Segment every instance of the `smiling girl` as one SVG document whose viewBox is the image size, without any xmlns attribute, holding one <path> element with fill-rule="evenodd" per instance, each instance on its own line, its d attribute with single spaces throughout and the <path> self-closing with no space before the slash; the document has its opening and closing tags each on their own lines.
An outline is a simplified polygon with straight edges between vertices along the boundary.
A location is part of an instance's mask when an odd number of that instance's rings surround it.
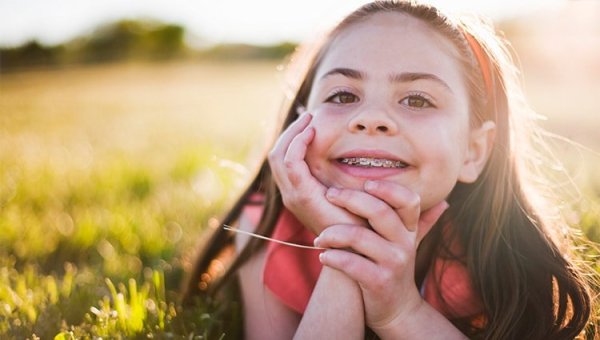
<svg viewBox="0 0 600 340">
<path fill-rule="evenodd" d="M 504 44 L 483 22 L 449 18 L 433 7 L 404 1 L 370 3 L 355 11 L 333 29 L 314 57 L 287 112 L 281 134 L 257 176 L 224 220 L 224 224 L 237 224 L 238 229 L 300 244 L 314 244 L 325 251 L 295 248 L 217 230 L 200 256 L 185 296 L 200 294 L 214 295 L 233 284 L 241 293 L 245 337 L 252 339 L 319 338 L 361 339 L 367 334 L 393 339 L 459 339 L 470 337 L 493 339 L 568 339 L 581 334 L 591 314 L 591 297 L 583 270 L 568 252 L 569 238 L 557 232 L 566 228 L 561 221 L 547 219 L 542 196 L 532 185 L 534 174 L 525 162 L 531 155 L 524 133 L 531 122 L 515 81 L 515 69 Z M 225 261 L 232 262 L 222 274 L 216 268 Z"/>
</svg>

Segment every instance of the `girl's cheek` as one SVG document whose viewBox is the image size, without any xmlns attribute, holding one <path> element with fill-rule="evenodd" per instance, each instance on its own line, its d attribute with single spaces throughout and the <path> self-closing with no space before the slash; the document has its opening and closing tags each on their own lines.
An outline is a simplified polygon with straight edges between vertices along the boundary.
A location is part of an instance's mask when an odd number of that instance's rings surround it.
<svg viewBox="0 0 600 340">
<path fill-rule="evenodd" d="M 315 128 L 315 134 L 311 143 L 307 146 L 305 158 L 307 164 L 310 168 L 311 172 L 318 169 L 318 164 L 320 157 L 321 152 L 319 152 L 320 147 L 319 146 L 319 142 L 320 138 L 319 129 Z"/>
<path fill-rule="evenodd" d="M 317 133 L 317 137 L 320 135 L 325 135 L 333 129 L 335 130 L 341 126 L 340 124 L 344 116 L 338 113 L 335 108 L 328 108 L 321 108 L 311 111 L 313 118 L 311 124 L 315 129 Z"/>
<path fill-rule="evenodd" d="M 355 110 L 355 105 L 337 105 L 329 103 L 323 103 L 323 104 L 315 106 L 311 112 L 313 112 L 313 116 L 320 116 L 330 118 L 338 118 L 343 115 Z"/>
<path fill-rule="evenodd" d="M 315 154 L 315 158 L 320 157 L 328 158 L 327 152 L 335 142 L 340 137 L 340 133 L 344 123 L 335 115 L 328 112 L 320 111 L 314 113 L 310 126 L 314 128 L 315 134 L 311 142 L 308 147 L 308 151 Z"/>
<path fill-rule="evenodd" d="M 305 160 L 308 167 L 312 176 L 316 178 L 320 182 L 325 185 L 330 185 L 331 183 L 325 175 L 324 166 L 323 166 L 325 161 L 320 155 L 320 154 L 313 144 L 308 146 L 306 157 Z"/>
<path fill-rule="evenodd" d="M 327 138 L 324 132 L 327 131 L 317 124 L 313 125 L 315 131 L 315 135 L 311 143 L 307 147 L 305 159 L 311 173 L 315 178 L 325 185 L 329 185 L 331 181 L 327 177 L 325 171 L 329 156 L 327 151 L 329 149 L 326 144 Z"/>
</svg>

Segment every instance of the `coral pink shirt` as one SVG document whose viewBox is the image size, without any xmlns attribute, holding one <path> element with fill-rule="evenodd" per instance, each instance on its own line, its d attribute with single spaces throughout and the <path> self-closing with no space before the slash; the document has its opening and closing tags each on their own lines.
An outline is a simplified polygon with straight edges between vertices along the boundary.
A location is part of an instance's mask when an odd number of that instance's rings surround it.
<svg viewBox="0 0 600 340">
<path fill-rule="evenodd" d="M 270 242 L 267 247 L 266 261 L 263 274 L 264 284 L 284 305 L 303 315 L 321 270 L 322 266 L 318 258 L 320 251 L 293 247 Z M 471 280 L 466 267 L 460 261 L 437 258 L 428 273 L 421 288 L 421 294 L 426 301 L 448 319 L 461 318 L 470 318 L 481 320 L 483 309 L 479 298 L 472 288 Z M 296 219 L 288 210 L 284 209 L 275 227 L 272 237 L 279 240 L 312 246 L 315 236 Z M 262 205 L 247 205 L 243 211 L 254 225 L 258 224 L 262 211 Z"/>
</svg>

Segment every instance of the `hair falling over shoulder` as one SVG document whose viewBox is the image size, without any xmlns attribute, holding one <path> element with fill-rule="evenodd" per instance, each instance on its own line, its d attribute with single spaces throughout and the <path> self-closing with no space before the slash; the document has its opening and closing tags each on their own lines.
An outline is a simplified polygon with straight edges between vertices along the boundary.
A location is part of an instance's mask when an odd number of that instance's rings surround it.
<svg viewBox="0 0 600 340">
<path fill-rule="evenodd" d="M 546 217 L 557 215 L 547 210 L 553 197 L 538 184 L 543 177 L 539 168 L 540 147 L 539 128 L 535 126 L 535 115 L 527 108 L 518 83 L 517 71 L 507 44 L 488 24 L 479 19 L 450 18 L 433 7 L 410 1 L 377 1 L 365 5 L 349 15 L 333 29 L 315 52 L 299 62 L 308 62 L 294 96 L 287 103 L 282 131 L 293 122 L 306 104 L 316 70 L 331 43 L 339 32 L 373 14 L 383 12 L 397 12 L 420 19 L 454 44 L 470 93 L 471 124 L 477 125 L 489 120 L 493 121 L 497 128 L 494 145 L 485 169 L 476 182 L 469 184 L 458 183 L 448 198 L 450 206 L 439 223 L 451 225 L 452 240 L 458 240 L 465 250 L 460 258 L 466 262 L 476 291 L 480 296 L 485 312 L 485 321 L 477 327 L 457 320 L 450 320 L 469 337 L 487 339 L 569 339 L 577 337 L 594 338 L 597 331 L 593 301 L 593 293 L 598 285 L 595 272 L 573 249 L 568 226 L 563 219 Z M 264 241 L 252 239 L 219 277 L 209 275 L 211 263 L 226 249 L 233 247 L 233 235 L 218 227 L 212 233 L 199 253 L 185 290 L 184 299 L 189 302 L 195 294 L 213 295 L 227 282 L 233 280 L 237 269 L 263 246 Z M 265 158 L 257 175 L 223 220 L 223 224 L 234 224 L 253 193 L 264 193 L 264 212 L 255 233 L 270 236 L 284 205 Z M 421 245 L 418 256 L 426 259 L 444 255 L 449 246 L 440 236 L 439 228 L 434 228 Z"/>
</svg>

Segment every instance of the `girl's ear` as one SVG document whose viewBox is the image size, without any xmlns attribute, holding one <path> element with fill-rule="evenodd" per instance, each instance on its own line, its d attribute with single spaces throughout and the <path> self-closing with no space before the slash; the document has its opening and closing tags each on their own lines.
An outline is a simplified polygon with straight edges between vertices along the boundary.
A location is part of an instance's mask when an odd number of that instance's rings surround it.
<svg viewBox="0 0 600 340">
<path fill-rule="evenodd" d="M 471 129 L 470 136 L 469 145 L 464 163 L 459 174 L 458 181 L 465 183 L 471 183 L 477 180 L 487 161 L 491 152 L 495 137 L 496 127 L 495 123 L 491 121 L 484 121 L 479 128 Z"/>
</svg>

